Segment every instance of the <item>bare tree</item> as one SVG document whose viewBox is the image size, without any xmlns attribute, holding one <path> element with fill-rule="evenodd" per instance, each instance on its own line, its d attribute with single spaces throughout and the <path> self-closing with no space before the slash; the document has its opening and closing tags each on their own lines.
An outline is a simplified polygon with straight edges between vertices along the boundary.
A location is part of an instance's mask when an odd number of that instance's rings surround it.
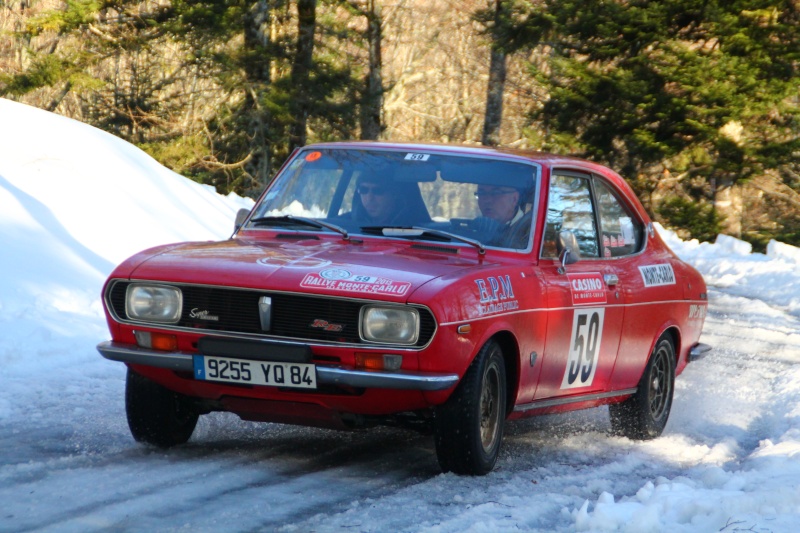
<svg viewBox="0 0 800 533">
<path fill-rule="evenodd" d="M 368 47 L 368 72 L 361 103 L 360 116 L 360 135 L 362 140 L 377 140 L 382 131 L 381 114 L 383 103 L 382 57 L 381 53 L 382 39 L 382 8 L 379 1 L 373 0 L 368 0 L 364 13 L 367 19 L 367 27 L 366 32 Z"/>
<path fill-rule="evenodd" d="M 484 124 L 481 143 L 485 145 L 495 146 L 499 144 L 499 136 L 503 110 L 503 100 L 506 78 L 506 53 L 500 41 L 499 33 L 502 29 L 503 19 L 503 0 L 495 0 L 495 8 L 493 25 L 491 29 L 491 44 L 490 61 Z"/>
<path fill-rule="evenodd" d="M 298 16 L 298 26 L 297 45 L 291 71 L 291 79 L 293 90 L 293 122 L 290 129 L 290 151 L 305 144 L 307 137 L 307 126 L 311 96 L 308 89 L 309 76 L 312 66 L 313 51 L 316 26 L 316 0 L 298 0 L 297 4 Z"/>
</svg>

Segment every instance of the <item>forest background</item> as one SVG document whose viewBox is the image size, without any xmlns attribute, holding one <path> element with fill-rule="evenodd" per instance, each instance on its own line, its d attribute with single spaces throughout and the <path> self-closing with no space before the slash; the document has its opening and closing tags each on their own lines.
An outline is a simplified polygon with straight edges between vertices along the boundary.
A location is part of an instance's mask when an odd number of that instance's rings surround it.
<svg viewBox="0 0 800 533">
<path fill-rule="evenodd" d="M 652 217 L 685 237 L 711 241 L 719 232 L 739 237 L 762 249 L 770 239 L 800 245 L 800 0 L 0 0 L 0 95 L 68 116 L 106 130 L 142 148 L 165 166 L 221 192 L 257 196 L 294 148 L 315 141 L 369 139 L 479 144 L 566 153 L 608 164 L 628 179 Z"/>
</svg>

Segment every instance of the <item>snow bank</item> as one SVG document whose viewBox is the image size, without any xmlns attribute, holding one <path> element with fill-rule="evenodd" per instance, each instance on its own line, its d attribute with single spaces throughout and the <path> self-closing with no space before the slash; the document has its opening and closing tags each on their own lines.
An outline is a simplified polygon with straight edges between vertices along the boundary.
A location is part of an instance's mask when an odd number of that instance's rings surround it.
<svg viewBox="0 0 800 533">
<path fill-rule="evenodd" d="M 753 254 L 749 244 L 721 234 L 715 243 L 685 242 L 660 226 L 658 231 L 671 248 L 703 273 L 709 285 L 725 291 L 714 304 L 720 309 L 731 294 L 753 299 L 747 306 L 764 345 L 785 347 L 771 364 L 762 363 L 772 353 L 759 349 L 735 352 L 723 345 L 701 363 L 690 365 L 675 388 L 680 403 L 693 408 L 674 413 L 665 436 L 643 444 L 589 430 L 570 436 L 517 434 L 514 448 L 505 452 L 497 471 L 481 479 L 439 475 L 360 500 L 364 483 L 352 469 L 324 469 L 289 478 L 275 473 L 263 454 L 234 450 L 234 466 L 199 454 L 196 461 L 167 457 L 162 469 L 177 474 L 162 493 L 135 490 L 128 500 L 124 483 L 109 484 L 96 504 L 91 503 L 96 483 L 109 478 L 108 464 L 129 478 L 141 479 L 142 465 L 123 439 L 91 468 L 61 468 L 53 479 L 44 472 L 68 460 L 51 450 L 51 443 L 63 439 L 59 424 L 90 411 L 96 438 L 86 450 L 70 451 L 89 456 L 107 448 L 105 430 L 125 423 L 116 410 L 101 403 L 120 393 L 124 367 L 103 362 L 93 347 L 107 336 L 100 300 L 101 285 L 116 263 L 142 248 L 175 241 L 225 239 L 231 232 L 236 210 L 253 204 L 237 196 L 223 197 L 164 168 L 140 150 L 93 127 L 0 98 L 0 386 L 0 425 L 7 428 L 6 453 L 24 456 L 0 461 L 0 490 L 10 502 L 7 521 L 18 508 L 15 525 L 33 516 L 27 497 L 40 498 L 38 509 L 50 516 L 40 523 L 84 530 L 107 522 L 79 520 L 120 513 L 119 521 L 107 524 L 130 524 L 128 501 L 142 506 L 141 530 L 156 519 L 165 530 L 204 529 L 220 523 L 203 506 L 221 496 L 214 484 L 203 494 L 205 482 L 193 485 L 201 498 L 187 501 L 186 472 L 204 480 L 225 480 L 224 492 L 245 475 L 245 484 L 236 491 L 236 509 L 269 514 L 263 503 L 294 495 L 297 502 L 316 486 L 333 486 L 340 492 L 342 478 L 357 477 L 351 509 L 325 507 L 294 530 L 425 531 L 624 531 L 629 532 L 794 531 L 800 522 L 800 361 L 795 324 L 763 301 L 800 316 L 800 249 L 772 241 L 764 254 Z M 726 310 L 713 317 L 715 329 L 728 328 L 728 345 L 753 335 Z M 42 425 L 31 439 L 50 438 L 47 444 L 20 448 L 20 435 L 31 429 L 30 420 Z M 538 464 L 533 457 L 555 439 L 558 444 Z M 149 473 L 161 452 L 142 456 Z M 17 475 L 28 467 L 42 475 Z M 226 521 L 226 527 L 259 528 Z M 165 506 L 147 514 L 157 499 Z M 368 477 L 383 476 L 383 466 Z M 262 474 L 278 480 L 265 484 Z M 209 463 L 215 475 L 202 470 Z"/>
<path fill-rule="evenodd" d="M 770 241 L 767 248 L 767 254 L 753 253 L 751 244 L 726 235 L 718 235 L 714 243 L 700 243 L 696 240 L 682 241 L 675 233 L 656 224 L 659 234 L 676 254 L 699 270 L 703 275 L 708 285 L 712 287 L 724 288 L 728 293 L 750 298 L 757 298 L 772 304 L 795 316 L 800 316 L 800 248 L 775 241 Z"/>
<path fill-rule="evenodd" d="M 180 241 L 225 239 L 232 233 L 236 210 L 253 205 L 251 200 L 232 195 L 223 198 L 212 187 L 201 185 L 167 169 L 133 145 L 100 130 L 77 121 L 0 98 L 0 248 L 3 260 L 0 266 L 0 312 L 0 367 L 15 362 L 24 367 L 36 366 L 35 358 L 24 355 L 31 350 L 45 361 L 67 360 L 85 338 L 104 339 L 107 335 L 99 296 L 102 284 L 115 265 L 136 252 L 160 244 Z"/>
</svg>

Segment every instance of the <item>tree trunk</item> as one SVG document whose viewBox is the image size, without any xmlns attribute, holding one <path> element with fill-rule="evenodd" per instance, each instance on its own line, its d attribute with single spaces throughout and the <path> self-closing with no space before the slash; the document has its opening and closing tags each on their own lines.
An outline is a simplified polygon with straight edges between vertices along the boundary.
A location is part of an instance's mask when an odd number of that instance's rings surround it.
<svg viewBox="0 0 800 533">
<path fill-rule="evenodd" d="M 270 170 L 269 143 L 268 137 L 269 133 L 268 117 L 259 100 L 260 90 L 271 83 L 271 62 L 269 53 L 270 35 L 270 6 L 266 0 L 258 0 L 249 8 L 244 20 L 244 45 L 247 58 L 245 64 L 246 83 L 245 92 L 245 109 L 249 118 L 250 142 L 250 158 L 245 166 L 245 171 L 261 186 L 268 182 Z"/>
<path fill-rule="evenodd" d="M 376 0 L 368 0 L 366 14 L 368 24 L 367 31 L 367 36 L 369 52 L 369 70 L 365 85 L 365 91 L 362 98 L 360 113 L 361 140 L 377 140 L 382 130 L 381 112 L 383 104 L 382 67 L 381 49 L 382 37 L 381 5 L 377 5 Z"/>
<path fill-rule="evenodd" d="M 290 151 L 305 144 L 310 102 L 309 76 L 312 66 L 312 61 L 316 20 L 316 0 L 297 0 L 298 14 L 298 28 L 297 47 L 291 71 L 291 78 L 293 90 L 292 108 L 293 112 L 293 122 L 290 128 Z"/>
<path fill-rule="evenodd" d="M 481 141 L 483 145 L 494 146 L 500 144 L 499 135 L 502 119 L 504 87 L 506 79 L 506 53 L 499 44 L 499 37 L 498 33 L 502 24 L 503 0 L 496 0 L 494 24 L 492 34 L 491 53 L 484 125 Z"/>
</svg>

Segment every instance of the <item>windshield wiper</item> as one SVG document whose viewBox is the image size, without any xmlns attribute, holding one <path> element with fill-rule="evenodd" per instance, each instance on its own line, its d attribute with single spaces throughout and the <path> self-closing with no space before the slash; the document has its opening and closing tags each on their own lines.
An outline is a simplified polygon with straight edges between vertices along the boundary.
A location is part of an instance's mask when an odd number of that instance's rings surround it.
<svg viewBox="0 0 800 533">
<path fill-rule="evenodd" d="M 371 226 L 369 227 L 362 227 L 361 230 L 366 233 L 379 234 L 392 237 L 417 237 L 432 236 L 443 238 L 449 241 L 457 241 L 465 243 L 475 247 L 481 255 L 485 254 L 485 247 L 480 241 L 442 230 L 417 226 Z"/>
<path fill-rule="evenodd" d="M 314 219 L 304 217 L 300 217 L 292 215 L 286 215 L 282 216 L 263 216 L 252 219 L 249 223 L 259 226 L 276 226 L 281 227 L 304 226 L 320 229 L 327 229 L 333 231 L 342 235 L 345 240 L 349 240 L 349 235 L 348 231 L 341 227 L 336 225 Z"/>
</svg>

